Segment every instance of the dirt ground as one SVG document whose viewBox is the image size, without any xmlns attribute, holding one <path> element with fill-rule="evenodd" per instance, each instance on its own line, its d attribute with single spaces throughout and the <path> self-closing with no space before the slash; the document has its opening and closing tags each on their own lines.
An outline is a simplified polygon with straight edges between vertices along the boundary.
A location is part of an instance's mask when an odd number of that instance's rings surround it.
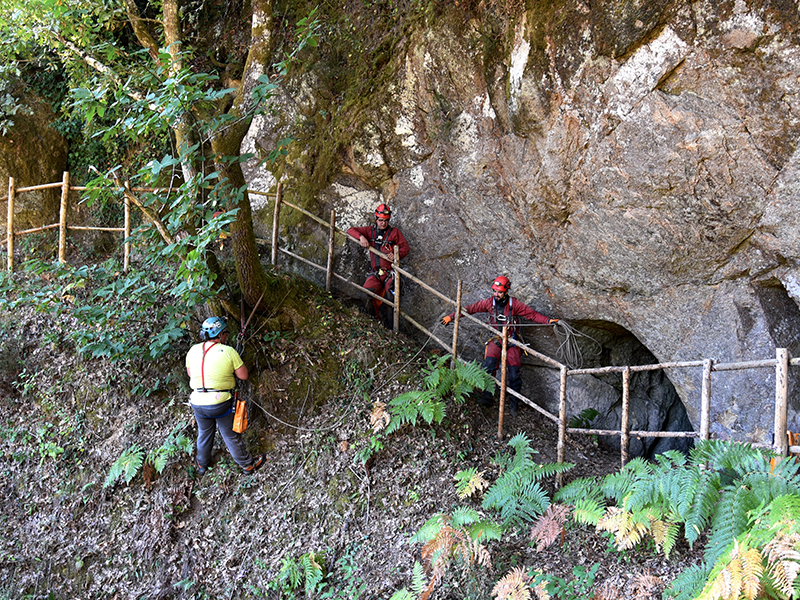
<svg viewBox="0 0 800 600">
<path fill-rule="evenodd" d="M 193 441 L 195 429 L 181 389 L 138 396 L 134 383 L 181 371 L 186 347 L 176 346 L 172 362 L 133 372 L 129 366 L 82 360 L 71 348 L 45 340 L 51 327 L 42 314 L 16 314 L 13 334 L 26 370 L 13 374 L 2 388 L 0 444 L 0 598 L 294 598 L 389 599 L 398 589 L 409 588 L 421 548 L 410 539 L 431 517 L 466 505 L 480 511 L 480 498 L 458 499 L 454 475 L 475 466 L 492 482 L 500 472 L 493 458 L 509 449 L 508 438 L 523 431 L 541 463 L 556 461 L 556 426 L 527 406 L 506 420 L 504 440 L 497 438 L 497 408 L 485 409 L 470 401 L 458 406 L 450 401 L 442 425 L 406 427 L 376 443 L 370 424 L 371 407 L 419 386 L 421 370 L 432 356 L 429 350 L 383 330 L 379 325 L 328 304 L 321 309 L 329 327 L 320 338 L 307 334 L 273 343 L 267 357 L 254 363 L 255 384 L 244 390 L 253 402 L 252 421 L 245 438 L 252 451 L 266 451 L 270 464 L 252 476 L 242 477 L 218 439 L 216 463 L 200 478 L 186 452 L 171 457 L 161 475 L 146 466 L 111 485 L 103 485 L 114 462 L 133 444 L 149 452 L 177 434 Z M 620 553 L 591 528 L 571 525 L 560 542 L 538 552 L 523 531 L 489 543 L 490 566 L 448 572 L 430 597 L 440 599 L 489 599 L 495 583 L 514 567 L 532 568 L 571 580 L 574 568 L 598 565 L 591 593 L 596 598 L 658 598 L 666 585 L 699 556 L 680 544 L 668 560 L 650 547 Z M 566 460 L 576 464 L 565 480 L 617 471 L 620 456 L 602 449 L 590 436 L 567 439 Z M 324 588 L 305 595 L 302 583 L 287 591 L 285 580 L 286 567 L 311 554 L 325 568 Z M 342 392 L 325 398 L 317 391 L 332 384 L 317 378 L 323 361 L 341 360 Z M 351 339 L 373 339 L 370 368 L 359 366 Z"/>
</svg>

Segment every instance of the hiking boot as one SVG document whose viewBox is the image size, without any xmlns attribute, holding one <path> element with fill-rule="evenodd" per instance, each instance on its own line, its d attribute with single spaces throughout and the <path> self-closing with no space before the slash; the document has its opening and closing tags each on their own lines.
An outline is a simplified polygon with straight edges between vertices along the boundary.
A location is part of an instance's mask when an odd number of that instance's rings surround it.
<svg viewBox="0 0 800 600">
<path fill-rule="evenodd" d="M 494 398 L 481 395 L 476 398 L 476 402 L 483 407 L 492 407 L 494 403 Z"/>
<path fill-rule="evenodd" d="M 508 412 L 509 416 L 514 417 L 516 417 L 518 412 L 518 402 L 516 398 L 515 399 L 509 402 L 508 408 Z"/>
<path fill-rule="evenodd" d="M 252 464 L 246 467 L 243 467 L 243 474 L 249 474 L 253 473 L 260 468 L 266 463 L 266 455 L 262 453 L 255 458 Z"/>
<path fill-rule="evenodd" d="M 199 476 L 201 476 L 205 475 L 208 471 L 208 467 L 201 466 L 197 460 L 196 458 L 195 463 L 195 467 Z"/>
</svg>

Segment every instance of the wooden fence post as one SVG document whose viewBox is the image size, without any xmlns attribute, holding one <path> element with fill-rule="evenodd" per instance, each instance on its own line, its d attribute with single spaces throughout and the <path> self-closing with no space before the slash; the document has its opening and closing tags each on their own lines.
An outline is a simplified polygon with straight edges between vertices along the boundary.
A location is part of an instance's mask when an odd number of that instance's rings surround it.
<svg viewBox="0 0 800 600">
<path fill-rule="evenodd" d="M 124 198 L 124 227 L 123 238 L 124 242 L 123 247 L 123 271 L 127 274 L 130 264 L 130 257 L 131 245 L 129 240 L 131 233 L 131 219 L 130 200 L 127 193 Z M 129 188 L 129 182 L 126 182 L 126 188 Z"/>
<path fill-rule="evenodd" d="M 621 446 L 621 469 L 628 463 L 629 445 L 629 405 L 630 383 L 630 367 L 626 366 L 622 373 L 622 380 L 623 386 L 622 397 L 621 434 L 620 442 Z"/>
<path fill-rule="evenodd" d="M 282 184 L 280 181 L 277 186 L 275 205 L 273 216 L 272 246 L 271 257 L 272 267 L 277 266 L 278 242 L 278 237 L 279 219 L 282 197 Z"/>
<path fill-rule="evenodd" d="M 507 368 L 508 346 L 508 326 L 502 326 L 502 333 L 501 368 L 501 380 L 499 406 L 498 425 L 498 431 L 497 436 L 499 441 L 503 439 L 503 431 L 504 411 L 506 394 L 507 380 Z"/>
<path fill-rule="evenodd" d="M 399 250 L 395 249 L 393 256 L 394 284 L 394 296 L 393 319 L 393 332 L 398 334 L 399 330 L 400 308 L 401 285 L 401 276 L 398 269 L 400 263 Z"/>
<path fill-rule="evenodd" d="M 15 191 L 14 178 L 9 176 L 8 189 L 7 220 L 7 249 L 8 253 L 7 262 L 7 269 L 9 273 L 14 271 L 14 261 L 13 257 L 14 253 L 14 209 Z"/>
<path fill-rule="evenodd" d="M 326 277 L 326 290 L 329 294 L 331 291 L 332 284 L 333 266 L 334 252 L 335 230 L 336 232 L 335 223 L 336 221 L 335 210 L 331 210 L 330 217 L 330 225 Z"/>
<path fill-rule="evenodd" d="M 701 418 L 700 431 L 701 439 L 705 440 L 709 440 L 710 422 L 711 379 L 711 375 L 713 364 L 713 359 L 706 359 L 704 363 L 702 379 L 701 400 Z"/>
<path fill-rule="evenodd" d="M 458 339 L 462 298 L 462 290 L 463 284 L 462 280 L 458 280 L 456 299 L 456 309 L 455 314 L 452 347 L 452 353 L 451 368 L 454 369 L 456 368 L 457 345 Z"/>
<path fill-rule="evenodd" d="M 776 453 L 782 456 L 788 456 L 787 418 L 788 402 L 788 374 L 789 358 L 788 349 L 779 347 L 776 351 L 776 392 L 774 426 L 774 449 Z"/>
<path fill-rule="evenodd" d="M 62 264 L 66 262 L 66 243 L 67 227 L 66 223 L 67 215 L 67 208 L 69 192 L 69 183 L 70 177 L 69 172 L 65 171 L 62 177 L 62 186 L 60 203 L 59 226 L 58 261 Z"/>
<path fill-rule="evenodd" d="M 566 398 L 567 378 L 567 367 L 562 365 L 560 373 L 559 410 L 558 430 L 557 453 L 557 462 L 562 464 L 565 460 L 565 446 L 567 410 Z M 556 485 L 560 488 L 563 482 L 563 474 L 560 473 L 556 475 Z"/>
</svg>

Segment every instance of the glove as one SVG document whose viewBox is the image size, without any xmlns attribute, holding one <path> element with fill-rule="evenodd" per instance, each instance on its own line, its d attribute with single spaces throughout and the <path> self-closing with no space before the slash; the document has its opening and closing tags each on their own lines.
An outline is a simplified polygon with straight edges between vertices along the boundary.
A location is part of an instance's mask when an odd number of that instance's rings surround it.
<svg viewBox="0 0 800 600">
<path fill-rule="evenodd" d="M 548 322 L 548 324 L 554 324 L 559 322 L 559 319 L 554 318 L 550 318 Z"/>
<path fill-rule="evenodd" d="M 453 317 L 446 315 L 441 319 L 441 323 L 446 326 L 453 320 Z"/>
</svg>

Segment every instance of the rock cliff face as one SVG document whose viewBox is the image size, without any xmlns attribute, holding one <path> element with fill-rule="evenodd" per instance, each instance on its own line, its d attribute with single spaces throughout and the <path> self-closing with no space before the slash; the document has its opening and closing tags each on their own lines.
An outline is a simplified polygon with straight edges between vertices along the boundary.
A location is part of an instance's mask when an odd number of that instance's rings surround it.
<svg viewBox="0 0 800 600">
<path fill-rule="evenodd" d="M 800 11 L 791 0 L 712 1 L 529 2 L 527 13 L 491 20 L 478 14 L 466 19 L 440 18 L 407 29 L 405 40 L 393 57 L 393 76 L 385 78 L 362 108 L 358 131 L 337 149 L 341 167 L 315 197 L 318 214 L 336 209 L 340 228 L 367 223 L 375 204 L 386 200 L 395 210 L 392 223 L 403 230 L 413 249 L 403 266 L 454 298 L 458 279 L 463 281 L 465 303 L 487 296 L 491 280 L 500 273 L 511 277 L 514 295 L 545 314 L 565 318 L 599 341 L 603 348 L 592 354 L 593 342 L 584 344 L 585 365 L 700 360 L 727 362 L 772 358 L 777 347 L 788 347 L 792 356 L 800 355 L 800 151 Z M 772 369 L 715 373 L 712 382 L 712 434 L 761 442 L 770 442 L 775 392 Z M 701 369 L 671 369 L 665 382 L 652 374 L 635 382 L 633 428 L 666 428 L 681 402 L 693 426 L 699 428 Z M 570 386 L 571 414 L 588 405 L 600 409 L 602 426 L 618 424 L 619 380 L 590 378 Z M 327 110 L 324 78 L 312 72 L 298 82 L 284 113 L 309 115 Z M 430 327 L 449 307 L 413 283 L 404 288 L 403 309 Z M 540 367 L 526 370 L 524 392 L 553 407 L 558 374 Z M 246 144 L 266 147 L 289 132 L 288 119 L 256 121 Z M 359 247 L 346 242 L 338 261 L 339 272 L 361 276 L 366 262 Z M 559 349 L 551 331 L 531 330 L 526 337 L 552 356 Z M 800 398 L 791 385 L 790 429 L 800 430 Z M 283 234 L 304 241 L 317 236 L 324 243 L 325 233 L 293 228 Z M 464 353 L 480 354 L 479 332 L 464 338 Z M 251 181 L 270 185 L 263 172 L 252 170 Z M 286 185 L 290 189 L 299 170 L 285 169 Z M 264 224 L 272 222 L 267 207 L 261 214 Z M 323 126 L 314 135 L 329 135 Z"/>
<path fill-rule="evenodd" d="M 67 162 L 67 143 L 61 135 L 49 126 L 55 118 L 50 107 L 43 101 L 30 94 L 24 94 L 21 101 L 29 109 L 14 116 L 14 125 L 6 136 L 0 136 L 0 180 L 3 184 L 2 197 L 7 195 L 8 178 L 13 176 L 16 188 L 60 181 Z M 15 203 L 14 230 L 22 230 L 58 222 L 60 189 L 49 189 L 26 192 L 18 198 Z M 6 218 L 7 204 L 5 200 L 0 205 L 0 234 L 4 237 L 6 233 Z"/>
</svg>

